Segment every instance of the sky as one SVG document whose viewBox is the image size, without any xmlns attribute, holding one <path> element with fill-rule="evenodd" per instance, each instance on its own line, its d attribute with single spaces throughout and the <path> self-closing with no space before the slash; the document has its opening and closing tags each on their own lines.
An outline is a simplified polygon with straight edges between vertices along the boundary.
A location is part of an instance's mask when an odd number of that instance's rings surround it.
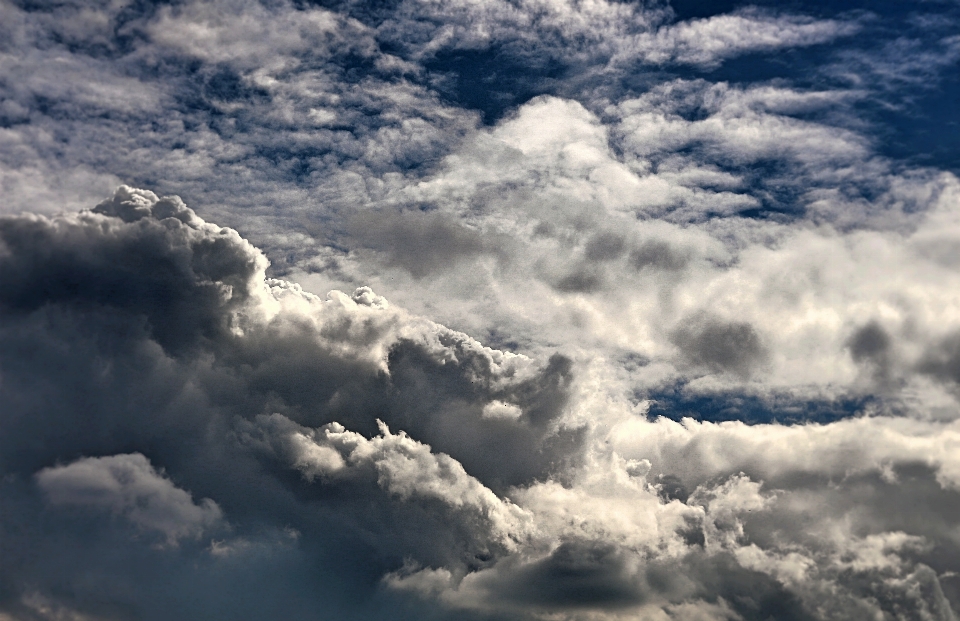
<svg viewBox="0 0 960 621">
<path fill-rule="evenodd" d="M 441 0 L 0 0 L 0 621 L 250 620 L 439 621 L 957 621 L 960 605 L 960 5 L 955 1 Z"/>
</svg>

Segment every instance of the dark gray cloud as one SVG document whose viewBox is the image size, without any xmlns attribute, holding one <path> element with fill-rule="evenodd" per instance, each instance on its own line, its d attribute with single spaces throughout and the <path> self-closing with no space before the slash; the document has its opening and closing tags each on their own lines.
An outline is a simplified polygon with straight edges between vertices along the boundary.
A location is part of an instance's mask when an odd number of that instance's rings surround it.
<svg viewBox="0 0 960 621">
<path fill-rule="evenodd" d="M 891 338 L 879 324 L 871 322 L 856 330 L 849 340 L 849 346 L 852 357 L 856 362 L 869 361 L 879 363 L 888 353 L 891 346 Z"/>
<path fill-rule="evenodd" d="M 767 353 L 759 334 L 751 324 L 744 322 L 725 322 L 713 317 L 692 317 L 671 333 L 671 341 L 679 348 L 684 359 L 690 364 L 715 372 L 727 372 L 747 379 L 765 360 Z"/>
<path fill-rule="evenodd" d="M 612 232 L 601 232 L 591 238 L 587 243 L 584 250 L 584 254 L 587 260 L 592 261 L 608 261 L 621 257 L 625 247 L 625 241 L 622 235 Z"/>
<path fill-rule="evenodd" d="M 857 362 L 870 367 L 875 379 L 882 384 L 890 380 L 892 360 L 892 339 L 882 326 L 875 322 L 871 322 L 855 330 L 847 342 L 852 358 Z"/>
<path fill-rule="evenodd" d="M 411 210 L 398 212 L 390 211 L 362 212 L 352 218 L 350 226 L 353 235 L 361 245 L 386 253 L 386 264 L 405 268 L 416 278 L 423 278 L 452 267 L 458 262 L 472 259 L 485 252 L 495 251 L 497 247 L 491 247 L 491 241 L 478 230 L 464 226 L 447 214 L 440 212 Z"/>
<path fill-rule="evenodd" d="M 630 262 L 637 269 L 652 268 L 673 271 L 682 270 L 687 264 L 690 258 L 681 250 L 673 247 L 667 242 L 656 240 L 651 240 L 643 243 L 630 252 Z"/>
<path fill-rule="evenodd" d="M 960 384 L 960 335 L 952 334 L 937 342 L 921 359 L 918 367 L 921 372 L 931 376 L 940 381 L 955 384 Z"/>
<path fill-rule="evenodd" d="M 569 293 L 586 293 L 595 292 L 601 289 L 603 285 L 602 273 L 596 268 L 585 265 L 579 267 L 567 274 L 563 276 L 556 282 L 555 287 L 558 291 Z"/>
<path fill-rule="evenodd" d="M 199 537 L 206 529 L 220 521 L 222 514 L 217 504 L 208 498 L 196 505 L 188 493 L 178 488 L 156 471 L 142 454 L 134 453 L 97 458 L 83 458 L 67 465 L 45 468 L 36 473 L 36 479 L 48 502 L 54 506 L 83 507 L 105 510 L 122 516 L 145 531 L 155 531 L 164 535 L 168 545 L 174 545 L 184 537 Z"/>
<path fill-rule="evenodd" d="M 208 227 L 176 198 L 153 202 L 141 194 L 124 187 L 112 198 L 68 225 L 58 226 L 48 220 L 30 217 L 5 219 L 0 226 L 0 242 L 6 250 L 0 273 L 7 286 L 0 304 L 9 313 L 19 317 L 48 307 L 74 306 L 95 311 L 100 308 L 114 310 L 124 315 L 143 318 L 145 330 L 164 348 L 175 354 L 206 339 L 218 340 L 231 329 L 232 314 L 249 301 L 254 277 L 267 266 L 262 256 L 232 230 Z"/>
<path fill-rule="evenodd" d="M 347 571 L 387 571 L 408 556 L 424 562 L 477 567 L 491 559 L 490 542 L 453 506 L 445 518 L 428 497 L 421 503 L 397 501 L 373 488 L 311 485 L 281 462 L 249 447 L 249 421 L 268 414 L 317 426 L 336 420 L 375 435 L 377 417 L 427 440 L 472 468 L 471 486 L 496 499 L 481 481 L 499 488 L 553 475 L 575 462 L 584 432 L 555 426 L 570 396 L 571 362 L 558 354 L 541 369 L 518 366 L 457 333 L 424 323 L 433 345 L 412 333 L 400 339 L 391 332 L 403 318 L 390 313 L 368 289 L 344 300 L 349 310 L 326 318 L 277 309 L 286 294 L 323 312 L 331 306 L 282 286 L 272 296 L 263 279 L 264 257 L 233 231 L 205 223 L 177 200 L 123 188 L 91 212 L 52 218 L 11 216 L 0 221 L 4 244 L 0 270 L 11 282 L 0 301 L 0 370 L 2 374 L 4 495 L 10 499 L 3 572 L 11 585 L 2 605 L 18 610 L 35 589 L 52 597 L 59 579 L 69 580 L 78 599 L 57 600 L 90 614 L 101 614 L 87 598 L 100 598 L 140 615 L 166 589 L 181 589 L 176 579 L 116 600 L 95 581 L 85 588 L 73 583 L 78 559 L 47 579 L 49 553 L 34 548 L 50 527 L 63 530 L 50 544 L 91 527 L 97 534 L 76 553 L 90 556 L 86 570 L 110 575 L 126 562 L 138 562 L 140 551 L 110 559 L 109 548 L 127 540 L 146 547 L 158 541 L 169 548 L 163 566 L 197 562 L 215 565 L 206 581 L 228 579 L 231 563 L 267 554 L 293 572 L 302 554 L 339 554 L 353 546 L 371 546 L 387 556 L 372 564 L 364 552 Z M 483 417 L 485 404 L 511 403 L 521 412 L 517 419 Z M 35 520 L 40 510 L 51 512 L 53 521 L 30 527 L 30 536 L 11 538 L 21 520 Z M 324 532 L 342 532 L 343 548 L 316 536 Z M 384 346 L 384 359 L 370 359 L 367 351 Z M 131 277 L 139 270 L 152 276 L 138 282 Z M 155 611 L 159 619 L 173 612 L 163 607 Z M 364 541 L 363 532 L 376 533 L 376 541 Z"/>
<path fill-rule="evenodd" d="M 174 199 L 161 199 L 124 188 L 92 212 L 60 219 L 10 218 L 2 222 L 6 250 L 0 272 L 10 277 L 0 305 L 4 310 L 11 350 L 46 330 L 51 346 L 75 348 L 79 361 L 65 360 L 67 373 L 102 373 L 101 384 L 140 380 L 150 390 L 151 374 L 184 375 L 178 391 L 196 390 L 206 409 L 248 417 L 278 411 L 312 427 L 336 420 L 374 434 L 376 417 L 413 432 L 444 451 L 475 465 L 492 479 L 515 483 L 546 475 L 563 456 L 574 456 L 577 432 L 550 428 L 566 404 L 572 372 L 569 359 L 556 355 L 538 374 L 510 379 L 517 370 L 503 369 L 485 351 L 455 332 L 441 333 L 435 350 L 413 337 L 396 337 L 397 318 L 333 316 L 319 328 L 305 317 L 279 315 L 263 323 L 265 259 L 234 232 L 204 223 Z M 516 421 L 482 417 L 483 407 L 492 401 L 512 403 L 522 411 Z M 148 417 L 148 413 L 121 413 L 119 405 L 103 406 L 120 417 Z M 370 360 L 365 351 L 384 347 L 384 360 Z M 92 389 L 90 415 L 105 396 Z M 30 392 L 13 386 L 14 395 L 28 402 Z M 38 363 L 49 354 L 42 348 L 31 353 Z M 504 458 L 490 461 L 488 453 L 502 449 Z M 30 383 L 29 368 L 14 373 Z M 139 270 L 151 275 L 138 281 L 133 277 Z M 69 384 L 56 391 L 67 398 Z M 106 215 L 118 212 L 129 221 Z M 113 414 L 97 415 L 105 423 Z M 359 347 L 360 358 L 348 352 Z M 358 293 L 361 306 L 368 299 Z"/>
<path fill-rule="evenodd" d="M 563 543 L 546 558 L 528 567 L 518 576 L 514 576 L 514 597 L 548 607 L 566 608 L 599 607 L 617 609 L 641 603 L 644 598 L 643 580 L 639 578 L 632 569 L 626 554 L 611 543 L 604 541 L 568 541 Z"/>
</svg>

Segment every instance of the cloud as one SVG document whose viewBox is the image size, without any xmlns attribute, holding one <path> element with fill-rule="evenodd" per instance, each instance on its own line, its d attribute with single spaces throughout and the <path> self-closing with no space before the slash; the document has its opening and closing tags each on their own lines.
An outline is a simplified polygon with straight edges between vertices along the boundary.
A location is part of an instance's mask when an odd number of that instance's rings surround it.
<svg viewBox="0 0 960 621">
<path fill-rule="evenodd" d="M 387 426 L 380 421 L 380 435 L 369 440 L 337 423 L 315 430 L 299 429 L 283 416 L 258 419 L 267 444 L 279 445 L 278 452 L 309 481 L 320 479 L 326 481 L 351 481 L 375 476 L 376 484 L 390 495 L 406 502 L 438 500 L 456 513 L 467 513 L 468 527 L 464 529 L 479 539 L 482 545 L 493 543 L 508 550 L 515 549 L 519 541 L 526 538 L 531 527 L 529 514 L 507 500 L 503 500 L 467 473 L 459 462 L 444 454 L 432 454 L 430 447 L 412 439 L 404 433 L 392 434 Z"/>
<path fill-rule="evenodd" d="M 694 320 L 676 329 L 671 336 L 672 340 L 680 349 L 683 355 L 691 364 L 705 366 L 714 370 L 730 372 L 747 378 L 754 369 L 767 355 L 759 335 L 749 323 L 739 322 L 723 323 L 715 320 L 707 319 L 698 321 Z"/>
<path fill-rule="evenodd" d="M 3 219 L 3 270 L 11 283 L 0 306 L 4 319 L 2 353 L 5 443 L 3 465 L 12 518 L 3 528 L 39 519 L 30 491 L 14 482 L 34 473 L 49 505 L 59 508 L 53 525 L 40 521 L 30 537 L 45 537 L 50 528 L 68 538 L 87 520 L 103 519 L 74 509 L 85 508 L 119 514 L 136 527 L 180 543 L 183 562 L 213 563 L 212 580 L 228 575 L 259 550 L 283 564 L 298 562 L 288 543 L 269 534 L 293 524 L 304 533 L 355 528 L 334 515 L 313 518 L 310 505 L 287 496 L 286 487 L 304 494 L 304 483 L 275 478 L 259 469 L 263 455 L 232 439 L 248 428 L 241 422 L 272 413 L 295 428 L 289 417 L 316 425 L 339 419 L 363 429 L 376 428 L 376 416 L 406 426 L 464 459 L 496 486 L 554 472 L 562 459 L 575 458 L 581 431 L 560 429 L 556 422 L 566 403 L 571 362 L 559 356 L 542 369 L 528 358 L 487 349 L 469 337 L 397 310 L 367 288 L 321 300 L 293 284 L 264 278 L 265 258 L 233 231 L 206 223 L 180 201 L 125 187 L 91 211 L 48 218 L 28 215 Z M 475 520 L 487 515 L 504 542 L 519 511 L 464 471 L 460 463 L 404 436 L 385 434 L 384 460 L 364 436 L 343 430 L 339 445 L 344 451 L 351 442 L 370 447 L 354 455 L 359 470 L 374 466 L 385 479 L 388 497 L 435 499 L 465 508 L 471 516 L 459 525 L 436 523 L 448 533 L 431 553 L 423 550 L 426 535 L 415 525 L 432 509 L 397 510 L 395 527 L 383 514 L 360 518 L 386 544 L 395 529 L 409 534 L 391 544 L 398 558 L 420 551 L 426 561 L 452 558 L 444 546 L 473 531 Z M 29 552 L 37 539 L 9 540 L 12 546 L 4 572 L 27 577 L 50 571 L 44 559 Z M 89 540 L 83 555 L 91 571 L 116 572 L 115 563 L 138 562 L 136 546 L 127 560 L 111 557 L 109 535 Z M 230 531 L 210 533 L 227 539 L 200 549 L 193 540 L 222 513 L 230 518 Z M 484 407 L 491 403 L 512 403 L 520 416 L 484 418 Z M 485 458 L 493 447 L 504 449 L 503 433 L 513 433 L 516 448 L 495 462 Z M 73 582 L 77 559 L 41 583 Z M 476 555 L 497 544 L 481 533 L 471 535 Z M 214 500 L 195 504 L 171 479 Z M 347 498 L 344 514 L 365 515 L 366 505 Z M 274 504 L 292 512 L 286 524 L 270 517 Z M 150 461 L 140 453 L 122 453 L 129 444 L 152 447 Z M 75 459 L 65 466 L 54 465 L 65 455 L 113 454 Z M 138 284 L 129 277 L 143 269 L 154 277 Z M 58 369 L 55 379 L 38 371 L 52 364 Z M 358 533 L 345 534 L 346 540 L 361 546 Z M 141 607 L 146 600 L 131 595 L 130 606 Z M 180 588 L 164 579 L 157 589 Z"/>
<path fill-rule="evenodd" d="M 157 472 L 142 454 L 133 453 L 96 458 L 84 458 L 67 465 L 42 469 L 36 475 L 37 482 L 53 506 L 88 507 L 108 510 L 124 517 L 141 529 L 158 532 L 164 536 L 167 544 L 174 544 L 181 538 L 198 536 L 207 528 L 216 524 L 223 515 L 216 503 L 206 497 L 198 504 L 194 503 L 189 493 L 176 487 L 171 481 Z"/>
<path fill-rule="evenodd" d="M 467 260 L 483 252 L 486 242 L 480 232 L 463 226 L 445 214 L 415 211 L 377 213 L 363 212 L 353 218 L 352 227 L 361 243 L 386 252 L 388 264 L 406 268 L 415 278 L 422 278 L 462 260 Z"/>
<path fill-rule="evenodd" d="M 909 475 L 911 456 L 892 457 L 902 481 L 883 475 L 886 485 L 850 471 L 835 495 L 823 494 L 821 486 L 793 480 L 787 487 L 778 487 L 780 478 L 769 469 L 762 473 L 773 481 L 772 488 L 740 473 L 716 484 L 703 482 L 687 502 L 661 503 L 641 485 L 628 492 L 626 475 L 615 492 L 608 478 L 603 486 L 581 479 L 571 491 L 555 490 L 544 496 L 545 487 L 536 485 L 520 495 L 521 503 L 531 509 L 546 532 L 557 527 L 568 530 L 554 547 L 528 558 L 514 557 L 458 580 L 436 571 L 408 568 L 387 578 L 391 587 L 438 599 L 455 608 L 519 611 L 531 606 L 573 618 L 603 609 L 605 619 L 638 614 L 654 617 L 687 607 L 693 609 L 720 596 L 730 617 L 763 618 L 773 613 L 788 618 L 822 618 L 824 608 L 844 614 L 878 614 L 891 605 L 948 620 L 953 615 L 934 571 L 925 562 L 937 564 L 925 537 L 910 536 L 893 526 L 909 515 L 916 515 L 910 508 L 884 514 L 881 507 L 905 490 L 901 485 L 924 485 L 925 474 L 916 470 Z M 847 431 L 841 426 L 817 426 L 817 435 L 857 437 L 864 429 L 884 426 L 865 419 Z M 710 462 L 697 438 L 676 464 L 695 464 L 692 470 Z M 798 428 L 736 426 L 746 437 L 767 432 L 804 433 Z M 767 446 L 772 454 L 804 454 L 794 440 Z M 867 582 L 879 587 L 874 600 L 862 597 Z M 623 520 L 647 515 L 659 528 Z M 756 450 L 726 445 L 731 454 L 754 455 Z M 686 423 L 693 437 L 713 426 L 700 427 Z M 789 464 L 782 472 L 789 478 L 802 473 Z M 927 520 L 927 536 L 938 537 L 934 523 Z M 815 516 L 800 518 L 802 512 L 818 506 Z M 812 457 L 810 465 L 818 470 L 823 462 Z M 550 512 L 562 509 L 556 522 L 551 521 Z M 728 473 L 737 466 L 728 463 L 719 469 Z M 943 503 L 953 503 L 949 493 L 940 497 Z M 818 451 L 833 453 L 833 448 L 817 447 Z M 950 511 L 943 504 L 933 512 Z M 840 500 L 851 493 L 858 499 Z M 647 425 L 676 424 L 663 421 Z M 836 448 L 838 457 L 847 450 Z"/>
<path fill-rule="evenodd" d="M 264 69 L 274 62 L 291 62 L 296 53 L 308 48 L 319 57 L 329 57 L 351 51 L 365 55 L 373 55 L 372 42 L 369 32 L 363 25 L 327 10 L 292 11 L 286 6 L 278 6 L 273 11 L 257 3 L 228 1 L 217 4 L 192 3 L 177 7 L 162 7 L 146 27 L 152 42 L 213 63 L 220 63 Z"/>
<path fill-rule="evenodd" d="M 766 14 L 756 10 L 745 10 L 738 13 L 721 15 L 663 26 L 654 33 L 644 33 L 631 42 L 628 49 L 646 62 L 662 64 L 671 62 L 716 67 L 726 58 L 745 53 L 770 50 L 782 47 L 795 47 L 823 44 L 836 38 L 856 33 L 859 27 L 855 21 L 817 20 L 802 16 Z"/>
<path fill-rule="evenodd" d="M 0 619 L 504 619 L 613 620 L 953 618 L 960 603 L 957 465 L 960 191 L 947 141 L 955 48 L 955 10 L 942 3 L 856 12 L 795 4 L 790 11 L 611 2 L 270 2 L 231 0 L 164 5 L 74 0 L 52 4 L 0 3 L 0 490 Z"/>
<path fill-rule="evenodd" d="M 930 87 L 938 81 L 938 68 L 956 64 L 960 56 L 960 40 L 955 36 L 936 37 L 932 42 L 906 36 L 902 36 L 884 44 L 878 53 L 868 54 L 849 52 L 842 55 L 843 62 L 828 68 L 829 72 L 854 84 L 861 85 L 865 82 L 875 83 L 879 88 L 894 90 L 896 85 L 907 83 L 919 88 Z M 941 24 L 933 24 L 935 33 Z M 947 19 L 944 25 L 951 22 Z"/>
<path fill-rule="evenodd" d="M 605 357 L 613 347 L 656 362 L 637 369 L 632 390 L 650 395 L 678 381 L 692 394 L 721 394 L 740 391 L 771 400 L 792 393 L 798 400 L 856 398 L 881 386 L 894 390 L 894 401 L 924 393 L 931 403 L 944 396 L 917 373 L 920 353 L 946 337 L 953 320 L 925 315 L 925 295 L 910 297 L 919 285 L 951 306 L 941 282 L 952 277 L 939 266 L 948 261 L 956 180 L 951 174 L 869 175 L 888 165 L 873 157 L 859 135 L 818 128 L 856 146 L 837 158 L 848 165 L 845 180 L 871 188 L 875 201 L 854 201 L 808 189 L 793 201 L 811 200 L 805 210 L 777 218 L 774 204 L 769 220 L 751 217 L 762 193 L 742 179 L 752 172 L 723 173 L 709 167 L 709 149 L 683 163 L 648 152 L 646 162 L 633 157 L 622 142 L 583 106 L 555 98 L 539 97 L 444 160 L 435 174 L 386 198 L 383 215 L 371 216 L 391 222 L 397 205 L 431 204 L 431 211 L 408 210 L 400 217 L 423 223 L 415 238 L 401 225 L 380 244 L 404 246 L 415 260 L 390 249 L 391 266 L 376 268 L 379 280 L 402 305 L 427 310 L 419 294 L 406 296 L 411 289 L 435 291 L 428 312 L 445 314 L 480 334 L 497 330 L 530 335 L 533 342 L 574 342 Z M 663 91 L 664 105 L 677 106 L 677 126 L 690 127 L 707 121 L 688 120 L 675 90 L 690 95 L 692 106 L 719 110 L 718 115 L 777 118 L 776 127 L 793 123 L 793 115 L 837 105 L 842 99 L 775 89 L 751 92 L 678 83 Z M 776 153 L 752 153 L 745 162 L 781 158 L 801 165 L 791 174 L 809 184 L 836 188 L 835 157 L 808 153 L 799 142 L 770 134 Z M 880 374 L 863 370 L 871 363 L 849 346 L 858 328 L 878 320 L 891 340 Z M 446 243 L 418 241 L 434 232 L 433 220 L 472 231 L 453 256 L 444 255 Z M 361 252 L 350 252 L 340 264 L 362 272 L 369 263 Z M 735 195 L 730 186 L 742 191 L 740 213 L 734 216 L 722 202 Z M 930 318 L 920 332 L 900 331 L 917 313 Z M 690 143 L 672 144 L 663 132 L 653 140 L 670 154 Z M 725 153 L 727 168 L 735 148 L 725 143 L 716 153 Z M 761 137 L 769 128 L 762 121 L 749 131 Z M 926 240 L 936 229 L 944 232 L 944 241 Z M 566 129 L 547 133 L 534 131 L 540 125 Z M 883 278 L 869 276 L 882 264 Z M 428 260 L 435 253 L 447 260 Z"/>
<path fill-rule="evenodd" d="M 768 87 L 744 91 L 722 83 L 716 84 L 679 80 L 661 85 L 641 97 L 621 102 L 622 128 L 626 148 L 638 158 L 651 158 L 661 151 L 672 154 L 683 148 L 703 149 L 706 161 L 722 158 L 731 164 L 754 163 L 769 159 L 786 159 L 813 170 L 868 158 L 868 144 L 862 135 L 844 128 L 800 120 L 796 115 L 810 109 L 829 108 L 851 97 L 852 93 L 801 93 Z"/>
<path fill-rule="evenodd" d="M 10 285 L 1 304 L 10 312 L 29 313 L 43 306 L 60 302 L 109 306 L 144 315 L 149 330 L 161 345 L 174 352 L 191 345 L 197 337 L 215 338 L 231 328 L 230 309 L 238 309 L 253 294 L 252 279 L 263 274 L 267 262 L 233 231 L 207 225 L 177 198 L 159 200 L 152 192 L 136 190 L 123 186 L 110 201 L 102 202 L 94 211 L 69 218 L 62 227 L 42 217 L 32 216 L 3 220 L 0 233 L 6 253 L 1 270 Z M 91 247 L 90 234 L 99 235 L 98 243 Z M 148 281 L 140 278 L 147 265 L 150 273 Z M 171 247 L 178 247 L 180 252 L 170 252 Z"/>
<path fill-rule="evenodd" d="M 80 570 L 113 577 L 130 563 L 142 568 L 129 577 L 141 581 L 157 567 L 207 567 L 199 584 L 212 586 L 246 571 L 268 582 L 271 602 L 287 591 L 248 564 L 264 557 L 281 583 L 301 571 L 302 563 L 320 563 L 320 572 L 296 579 L 302 593 L 283 604 L 292 614 L 307 605 L 302 594 L 346 588 L 367 607 L 338 600 L 329 606 L 379 618 L 394 602 L 412 615 L 618 618 L 624 616 L 763 618 L 775 614 L 818 619 L 818 601 L 828 596 L 832 610 L 875 611 L 893 607 L 948 616 L 951 605 L 938 577 L 948 569 L 937 550 L 953 550 L 952 515 L 960 469 L 951 455 L 955 421 L 900 417 L 856 417 L 829 424 L 785 425 L 653 420 L 605 384 L 609 366 L 556 354 L 543 362 L 488 348 L 467 336 L 400 309 L 366 287 L 320 299 L 292 283 L 266 277 L 267 259 L 234 231 L 207 223 L 178 199 L 124 187 L 91 211 L 48 217 L 29 215 L 3 218 L 0 272 L 10 275 L 0 301 L 4 415 L 4 480 L 11 508 L 5 532 L 33 523 L 9 550 L 6 575 L 20 575 L 3 605 L 17 615 L 58 608 L 97 615 L 94 594 L 142 612 L 154 596 L 187 588 L 170 577 L 122 598 L 76 582 Z M 748 322 L 694 314 L 673 335 L 687 363 L 739 381 L 776 350 Z M 91 527 L 95 533 L 57 571 L 32 551 L 38 544 L 58 546 Z M 867 323 L 837 342 L 837 351 L 863 362 L 879 355 Z M 154 551 L 105 517 L 118 516 L 137 533 L 156 533 L 168 545 Z M 810 507 L 819 507 L 817 526 L 810 523 Z M 623 253 L 596 262 L 630 261 Z M 66 584 L 76 596 L 56 596 Z M 925 507 L 922 519 L 907 507 Z M 110 553 L 123 540 L 126 553 Z"/>
<path fill-rule="evenodd" d="M 954 335 L 950 335 L 934 346 L 924 357 L 920 362 L 919 371 L 930 375 L 941 381 L 956 383 L 960 382 L 960 340 Z"/>
</svg>

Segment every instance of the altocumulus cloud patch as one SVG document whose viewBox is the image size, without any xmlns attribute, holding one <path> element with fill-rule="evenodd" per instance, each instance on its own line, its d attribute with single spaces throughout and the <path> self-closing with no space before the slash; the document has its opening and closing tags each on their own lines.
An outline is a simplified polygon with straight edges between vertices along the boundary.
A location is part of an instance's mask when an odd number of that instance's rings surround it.
<svg viewBox="0 0 960 621">
<path fill-rule="evenodd" d="M 161 4 L 122 1 L 0 4 L 0 619 L 546 619 L 578 620 L 955 619 L 959 607 L 960 422 L 960 194 L 954 145 L 958 10 L 950 2 L 899 6 L 580 2 L 274 2 L 215 0 Z"/>
</svg>

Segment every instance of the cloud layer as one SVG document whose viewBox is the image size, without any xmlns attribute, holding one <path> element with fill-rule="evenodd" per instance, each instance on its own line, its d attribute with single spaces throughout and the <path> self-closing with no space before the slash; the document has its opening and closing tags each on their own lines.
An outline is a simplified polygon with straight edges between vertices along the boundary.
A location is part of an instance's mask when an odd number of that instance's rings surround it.
<svg viewBox="0 0 960 621">
<path fill-rule="evenodd" d="M 376 606 L 397 599 L 415 615 L 438 615 L 693 618 L 846 617 L 895 610 L 946 619 L 952 615 L 941 577 L 948 582 L 957 543 L 953 518 L 960 478 L 954 418 L 868 416 L 808 425 L 679 422 L 644 417 L 645 408 L 595 385 L 610 369 L 588 361 L 580 372 L 561 354 L 542 362 L 484 347 L 471 338 L 395 308 L 367 288 L 322 300 L 287 282 L 266 278 L 264 256 L 234 232 L 205 222 L 178 200 L 124 187 L 92 211 L 51 217 L 27 215 L 3 219 L 3 357 L 5 490 L 11 517 L 4 522 L 8 614 L 38 616 L 51 605 L 97 616 L 200 614 L 151 602 L 184 588 L 171 577 L 144 591 L 145 574 L 114 575 L 123 563 L 146 563 L 146 570 L 198 564 L 212 604 L 234 596 L 218 585 L 240 571 L 268 586 L 263 605 L 275 606 L 285 587 L 272 584 L 312 557 L 326 569 L 305 580 L 313 594 L 335 587 L 328 572 L 345 572 L 354 597 L 373 598 L 367 606 L 339 602 L 351 614 L 378 616 Z M 709 319 L 670 335 L 692 366 L 741 382 L 769 354 L 750 325 Z M 851 356 L 875 363 L 892 345 L 873 323 L 853 336 Z M 78 558 L 53 570 L 62 555 L 44 553 L 67 538 Z M 71 569 L 111 577 L 121 596 Z M 307 615 L 303 593 L 282 609 L 295 616 Z M 271 559 L 272 578 L 249 565 L 264 554 Z"/>
<path fill-rule="evenodd" d="M 687 3 L 551 2 L 271 2 L 72 2 L 0 2 L 0 621 L 207 618 L 580 620 L 955 619 L 960 603 L 960 275 L 960 185 L 947 122 L 929 137 L 956 82 L 958 12 L 953 5 L 863 10 L 798 3 L 790 10 L 736 4 L 728 12 Z"/>
</svg>

